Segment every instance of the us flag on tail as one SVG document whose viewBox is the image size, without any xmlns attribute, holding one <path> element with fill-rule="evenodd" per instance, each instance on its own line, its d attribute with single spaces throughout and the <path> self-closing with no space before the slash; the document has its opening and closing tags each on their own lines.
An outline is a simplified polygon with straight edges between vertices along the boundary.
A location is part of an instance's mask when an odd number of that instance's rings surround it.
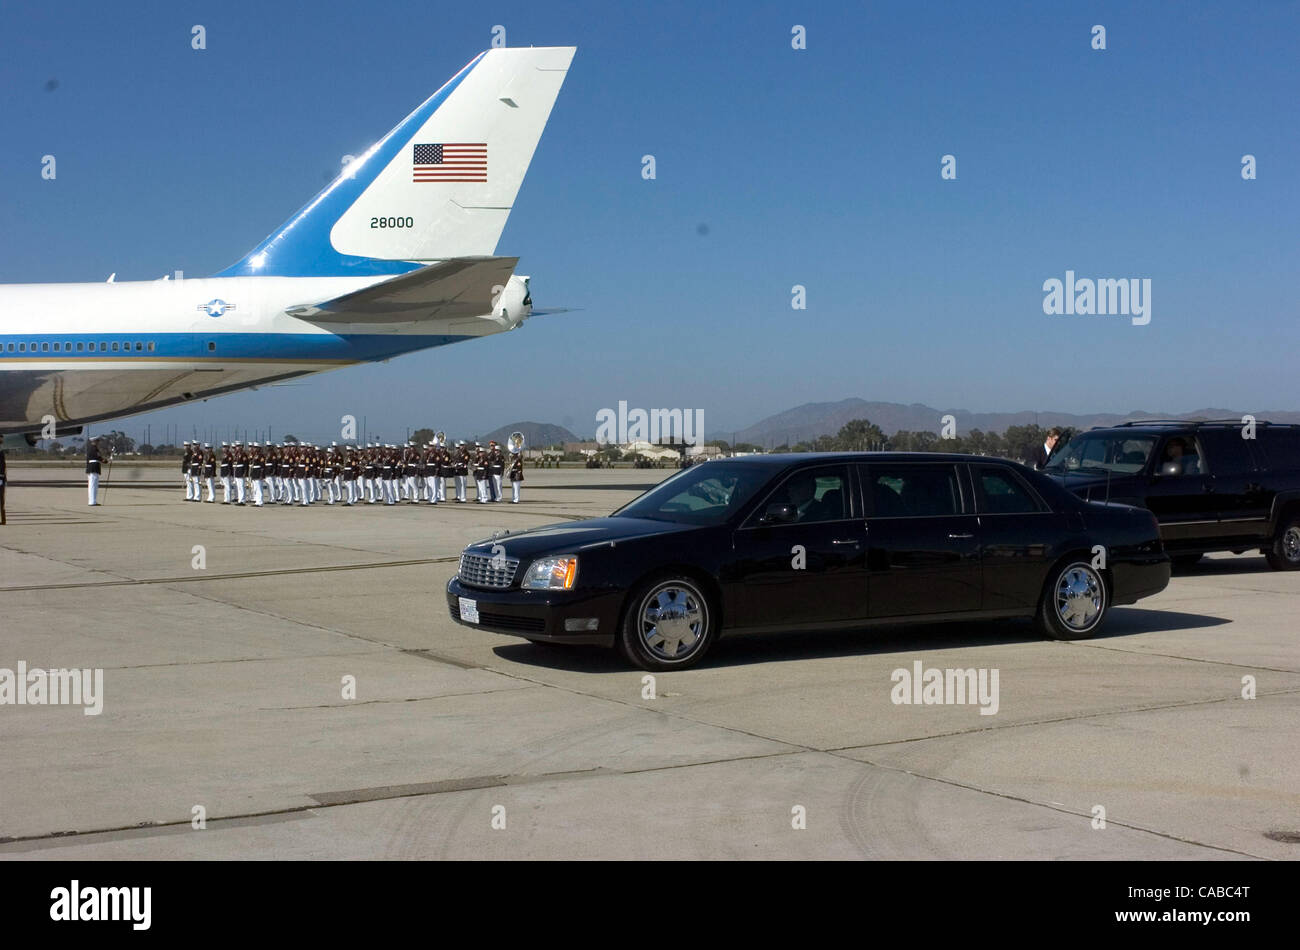
<svg viewBox="0 0 1300 950">
<path fill-rule="evenodd" d="M 413 182 L 487 182 L 487 143 L 429 144 L 413 145 Z"/>
</svg>

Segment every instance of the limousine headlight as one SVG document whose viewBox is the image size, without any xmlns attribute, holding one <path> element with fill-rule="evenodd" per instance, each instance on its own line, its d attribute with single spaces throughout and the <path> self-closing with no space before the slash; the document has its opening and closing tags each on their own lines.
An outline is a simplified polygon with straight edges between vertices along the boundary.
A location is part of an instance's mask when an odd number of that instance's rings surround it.
<svg viewBox="0 0 1300 950">
<path fill-rule="evenodd" d="M 578 564 L 577 556 L 566 556 L 542 557 L 531 564 L 521 584 L 523 589 L 560 590 L 571 590 L 575 583 Z"/>
</svg>

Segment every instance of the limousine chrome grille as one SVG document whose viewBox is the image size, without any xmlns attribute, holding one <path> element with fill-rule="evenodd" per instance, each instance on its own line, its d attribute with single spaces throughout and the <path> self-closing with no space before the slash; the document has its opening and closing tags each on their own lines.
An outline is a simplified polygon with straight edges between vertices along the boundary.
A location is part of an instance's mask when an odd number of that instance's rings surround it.
<svg viewBox="0 0 1300 950">
<path fill-rule="evenodd" d="M 519 559 L 496 556 L 479 555 L 466 552 L 461 555 L 458 573 L 458 578 L 462 583 L 470 586 L 491 589 L 507 589 L 512 583 L 519 564 Z"/>
</svg>

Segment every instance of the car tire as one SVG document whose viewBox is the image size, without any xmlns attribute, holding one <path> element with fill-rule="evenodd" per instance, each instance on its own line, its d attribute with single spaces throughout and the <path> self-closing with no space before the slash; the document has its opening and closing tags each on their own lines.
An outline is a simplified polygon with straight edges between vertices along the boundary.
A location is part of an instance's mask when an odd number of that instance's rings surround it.
<svg viewBox="0 0 1300 950">
<path fill-rule="evenodd" d="M 700 661 L 718 638 L 719 620 L 717 608 L 700 582 L 693 578 L 679 574 L 661 574 L 641 583 L 629 598 L 619 636 L 620 647 L 626 659 L 641 669 L 658 672 L 687 669 Z"/>
<path fill-rule="evenodd" d="M 1035 625 L 1045 637 L 1056 640 L 1077 640 L 1092 637 L 1101 627 L 1109 608 L 1109 593 L 1104 575 L 1085 560 L 1069 560 L 1057 565 L 1050 573 L 1041 598 Z"/>
<path fill-rule="evenodd" d="M 1283 521 L 1271 549 L 1265 551 L 1265 556 L 1269 567 L 1275 570 L 1300 570 L 1300 516 L 1292 515 Z"/>
</svg>

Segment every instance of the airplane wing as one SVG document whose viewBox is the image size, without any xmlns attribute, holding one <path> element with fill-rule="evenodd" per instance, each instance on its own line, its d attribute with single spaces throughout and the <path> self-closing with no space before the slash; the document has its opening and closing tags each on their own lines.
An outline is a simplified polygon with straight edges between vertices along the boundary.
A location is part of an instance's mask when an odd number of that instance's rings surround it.
<svg viewBox="0 0 1300 950">
<path fill-rule="evenodd" d="M 492 313 L 494 300 L 508 283 L 518 261 L 518 257 L 466 257 L 442 261 L 330 300 L 287 308 L 286 313 L 315 323 L 384 324 L 419 321 L 433 318 L 450 319 L 472 318 Z"/>
</svg>

